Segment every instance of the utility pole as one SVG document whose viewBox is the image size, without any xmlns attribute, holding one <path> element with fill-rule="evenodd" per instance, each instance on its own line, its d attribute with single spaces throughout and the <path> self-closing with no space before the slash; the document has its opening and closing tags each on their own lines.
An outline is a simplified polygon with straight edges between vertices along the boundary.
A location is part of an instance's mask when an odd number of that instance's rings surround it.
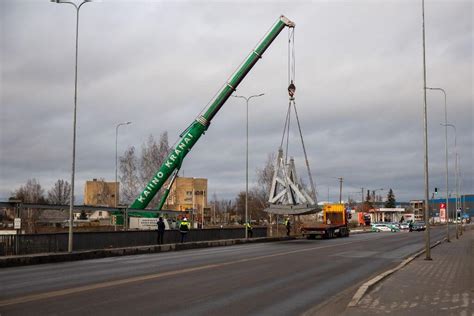
<svg viewBox="0 0 474 316">
<path fill-rule="evenodd" d="M 342 203 L 342 190 L 343 178 L 341 177 L 337 178 L 339 179 L 340 185 L 340 190 L 339 199 L 339 203 Z"/>
<path fill-rule="evenodd" d="M 424 103 L 423 111 L 424 129 L 424 180 L 425 184 L 424 193 L 424 214 L 426 226 L 425 235 L 425 260 L 432 260 L 430 250 L 430 224 L 429 217 L 430 219 L 429 206 L 429 186 L 428 151 L 428 140 L 427 117 L 427 110 L 426 87 L 426 65 L 425 42 L 425 28 L 424 5 L 424 0 L 422 0 L 422 27 L 423 49 L 423 81 Z"/>
</svg>

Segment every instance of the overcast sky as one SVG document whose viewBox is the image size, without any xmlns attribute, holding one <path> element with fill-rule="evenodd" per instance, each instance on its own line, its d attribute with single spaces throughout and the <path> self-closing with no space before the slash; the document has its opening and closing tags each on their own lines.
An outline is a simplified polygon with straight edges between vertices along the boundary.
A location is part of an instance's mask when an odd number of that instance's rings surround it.
<svg viewBox="0 0 474 316">
<path fill-rule="evenodd" d="M 79 39 L 77 156 L 76 167 L 76 195 L 82 195 L 85 181 L 94 178 L 115 179 L 115 125 L 126 120 L 134 123 L 120 128 L 118 144 L 120 154 L 130 145 L 139 149 L 148 136 L 168 131 L 171 144 L 193 120 L 281 14 L 295 22 L 297 105 L 319 200 L 337 199 L 339 192 L 338 176 L 344 178 L 344 200 L 350 194 L 360 200 L 360 189 L 392 188 L 398 200 L 422 199 L 424 190 L 423 161 L 423 73 L 421 0 L 361 1 L 128 1 L 104 0 L 98 3 L 87 3 L 81 8 Z M 74 84 L 75 12 L 71 5 L 51 3 L 47 0 L 1 0 L 0 5 L 0 73 L 0 197 L 6 197 L 30 178 L 37 178 L 47 191 L 58 178 L 70 181 Z M 425 0 L 427 85 L 444 88 L 447 92 L 448 122 L 456 125 L 463 191 L 474 194 L 473 181 L 473 2 L 469 0 Z M 287 89 L 287 33 L 285 29 L 239 86 L 237 95 L 266 94 L 251 100 L 249 115 L 250 182 L 255 183 L 255 169 L 263 167 L 269 153 L 276 152 L 280 143 L 288 101 Z M 231 97 L 216 116 L 207 132 L 188 155 L 183 166 L 184 176 L 209 178 L 209 194 L 216 193 L 219 198 L 234 198 L 245 186 L 245 101 Z M 444 97 L 440 91 L 428 91 L 428 117 L 430 192 L 437 186 L 444 195 L 445 188 L 444 121 Z M 307 178 L 297 130 L 292 129 L 290 151 L 303 178 Z M 454 132 L 449 129 L 450 188 L 454 190 Z"/>
</svg>

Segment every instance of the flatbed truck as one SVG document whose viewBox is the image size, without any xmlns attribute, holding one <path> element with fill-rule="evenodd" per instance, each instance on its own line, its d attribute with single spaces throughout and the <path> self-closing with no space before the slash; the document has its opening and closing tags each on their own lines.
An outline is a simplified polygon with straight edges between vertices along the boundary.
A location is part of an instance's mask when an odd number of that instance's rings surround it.
<svg viewBox="0 0 474 316">
<path fill-rule="evenodd" d="M 303 236 L 309 239 L 315 239 L 318 235 L 322 238 L 349 237 L 349 230 L 346 211 L 345 210 L 344 204 L 325 204 L 323 208 L 322 214 L 323 222 L 305 222 L 301 228 L 301 232 Z"/>
</svg>

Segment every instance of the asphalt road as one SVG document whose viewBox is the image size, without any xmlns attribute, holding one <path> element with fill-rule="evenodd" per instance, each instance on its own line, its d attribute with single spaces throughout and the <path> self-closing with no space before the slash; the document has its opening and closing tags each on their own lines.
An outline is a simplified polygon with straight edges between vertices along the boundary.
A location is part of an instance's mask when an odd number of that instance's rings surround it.
<svg viewBox="0 0 474 316">
<path fill-rule="evenodd" d="M 296 240 L 280 242 L 252 244 L 102 259 L 0 269 L 0 315 L 217 315 L 297 315 L 317 312 L 317 307 L 329 301 L 344 291 L 355 291 L 357 286 L 372 276 L 396 265 L 409 255 L 424 247 L 424 232 L 405 233 L 362 234 L 330 240 Z M 444 237 L 445 229 L 434 228 L 431 235 L 433 243 Z"/>
</svg>

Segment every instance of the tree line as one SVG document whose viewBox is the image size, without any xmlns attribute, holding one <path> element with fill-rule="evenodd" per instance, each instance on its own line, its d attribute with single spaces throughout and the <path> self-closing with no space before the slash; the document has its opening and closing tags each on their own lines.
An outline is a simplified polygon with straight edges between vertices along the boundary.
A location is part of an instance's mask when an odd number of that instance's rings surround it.
<svg viewBox="0 0 474 316">
<path fill-rule="evenodd" d="M 157 141 L 151 133 L 139 151 L 133 146 L 129 146 L 119 158 L 120 204 L 130 205 L 141 191 L 149 182 L 167 157 L 171 149 L 168 140 L 168 132 L 161 133 Z M 249 189 L 248 198 L 248 209 L 250 218 L 257 220 L 267 218 L 268 214 L 262 211 L 269 206 L 268 201 L 274 171 L 275 153 L 268 155 L 263 167 L 256 169 L 257 183 Z M 57 180 L 47 193 L 36 179 L 29 179 L 26 183 L 12 193 L 13 197 L 27 203 L 69 204 L 71 188 L 70 184 L 62 179 Z M 208 204 L 213 208 L 215 216 L 223 216 L 242 215 L 245 211 L 245 200 L 246 192 L 241 190 L 234 199 L 219 199 L 214 192 Z M 368 191 L 367 199 L 358 206 L 359 211 L 367 211 L 373 208 L 372 201 Z M 387 196 L 385 207 L 395 208 L 395 196 L 391 188 Z M 156 195 L 150 204 L 154 206 L 158 205 L 164 190 L 163 187 Z"/>
</svg>

